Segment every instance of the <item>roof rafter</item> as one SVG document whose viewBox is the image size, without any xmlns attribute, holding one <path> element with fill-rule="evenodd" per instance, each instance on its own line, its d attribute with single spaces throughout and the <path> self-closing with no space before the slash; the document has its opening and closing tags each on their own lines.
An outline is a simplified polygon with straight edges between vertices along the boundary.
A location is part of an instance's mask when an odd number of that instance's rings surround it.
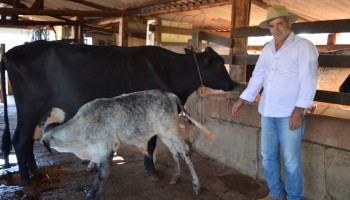
<svg viewBox="0 0 350 200">
<path fill-rule="evenodd" d="M 149 17 L 157 15 L 166 14 L 174 12 L 182 12 L 196 10 L 214 7 L 221 6 L 229 5 L 232 4 L 232 0 L 214 0 L 208 1 L 204 0 L 190 1 L 190 3 L 185 3 L 177 1 L 171 1 L 167 0 L 168 4 L 164 4 L 160 7 L 154 8 L 153 9 L 151 5 L 147 6 L 144 6 L 138 9 L 134 10 L 127 10 L 128 14 L 139 17 Z M 146 8 L 151 7 L 148 9 Z M 157 1 L 152 1 L 155 2 Z"/>
<path fill-rule="evenodd" d="M 94 3 L 89 1 L 83 0 L 67 0 L 69 1 L 84 5 L 97 9 L 105 11 L 111 11 L 124 12 L 118 9 L 109 7 Z"/>
</svg>

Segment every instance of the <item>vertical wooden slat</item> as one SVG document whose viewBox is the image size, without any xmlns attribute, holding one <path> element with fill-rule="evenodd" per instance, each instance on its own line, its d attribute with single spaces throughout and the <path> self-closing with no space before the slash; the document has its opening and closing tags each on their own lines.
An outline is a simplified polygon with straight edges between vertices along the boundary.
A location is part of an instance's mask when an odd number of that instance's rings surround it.
<svg viewBox="0 0 350 200">
<path fill-rule="evenodd" d="M 230 38 L 233 40 L 232 47 L 230 50 L 230 56 L 233 56 L 239 54 L 244 54 L 246 53 L 247 45 L 247 37 L 243 38 L 235 38 L 234 36 L 234 32 L 235 28 L 240 27 L 245 27 L 249 26 L 249 22 L 251 7 L 251 0 L 232 0 L 232 4 L 231 27 L 231 31 Z M 246 65 L 232 65 L 230 69 L 230 72 L 231 78 L 232 76 L 234 80 L 242 82 L 246 82 Z"/>
<path fill-rule="evenodd" d="M 128 37 L 127 33 L 128 29 L 128 19 L 126 17 L 122 17 L 121 19 L 120 17 L 119 26 L 119 36 L 120 46 L 128 46 Z"/>
<path fill-rule="evenodd" d="M 190 47 L 190 49 L 196 52 L 201 52 L 202 50 L 202 41 L 200 37 L 200 31 L 198 29 L 194 29 L 192 33 L 191 49 Z"/>
<path fill-rule="evenodd" d="M 0 44 L 0 60 L 1 60 L 3 55 L 5 52 L 5 44 Z M 4 102 L 4 98 L 1 90 L 1 86 L 0 89 L 0 101 L 3 102 Z"/>
</svg>

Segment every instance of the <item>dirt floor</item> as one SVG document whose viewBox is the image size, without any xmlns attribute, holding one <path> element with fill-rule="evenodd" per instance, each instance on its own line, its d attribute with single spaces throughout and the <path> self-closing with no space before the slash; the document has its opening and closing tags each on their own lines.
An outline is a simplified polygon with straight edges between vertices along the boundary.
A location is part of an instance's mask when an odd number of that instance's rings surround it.
<svg viewBox="0 0 350 200">
<path fill-rule="evenodd" d="M 188 200 L 192 199 L 201 200 L 254 200 L 265 196 L 268 192 L 266 185 L 263 181 L 257 181 L 247 176 L 241 174 L 229 167 L 225 166 L 195 152 L 191 152 L 191 158 L 200 181 L 202 190 L 199 196 L 192 195 L 192 187 L 191 178 L 183 161 L 181 159 L 181 182 L 175 185 L 171 185 L 170 181 L 174 168 L 173 162 L 170 154 L 164 145 L 158 141 L 156 169 L 160 172 L 161 182 L 150 182 L 145 177 L 145 173 L 143 169 L 143 155 L 133 147 L 129 146 L 123 146 L 115 157 L 110 175 L 107 181 L 103 197 L 107 200 L 117 199 L 128 200 Z M 80 160 L 72 154 L 68 153 L 59 153 L 54 150 L 52 155 L 46 150 L 42 144 L 36 142 L 34 147 L 35 155 L 39 169 L 45 175 L 40 177 L 36 176 L 32 177 L 33 183 L 38 189 L 40 193 L 38 197 L 32 198 L 24 194 L 20 185 L 18 170 L 18 166 L 14 162 L 12 168 L 4 170 L 1 162 L 0 164 L 0 200 L 22 199 L 65 200 L 85 199 L 85 191 L 90 188 L 95 174 L 91 172 L 86 171 L 87 164 L 82 164 Z M 15 107 L 10 107 L 10 118 L 12 133 L 15 126 Z M 0 136 L 2 136 L 3 128 L 3 113 L 0 116 Z M 0 107 L 1 114 L 3 109 Z"/>
</svg>

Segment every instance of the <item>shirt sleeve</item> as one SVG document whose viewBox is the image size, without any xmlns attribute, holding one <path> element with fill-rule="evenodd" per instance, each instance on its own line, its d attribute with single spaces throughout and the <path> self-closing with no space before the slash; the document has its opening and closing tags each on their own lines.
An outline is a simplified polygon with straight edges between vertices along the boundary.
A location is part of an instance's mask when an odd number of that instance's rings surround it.
<svg viewBox="0 0 350 200">
<path fill-rule="evenodd" d="M 253 71 L 252 77 L 250 79 L 247 87 L 242 93 L 240 96 L 240 98 L 249 102 L 253 102 L 263 86 L 264 76 L 264 56 L 265 58 L 264 50 L 263 50 L 261 55 L 260 55 L 258 60 Z M 267 48 L 267 45 L 264 47 Z"/>
<path fill-rule="evenodd" d="M 319 54 L 316 48 L 311 42 L 307 41 L 306 41 L 304 45 L 303 44 L 299 50 L 299 70 L 300 88 L 297 101 L 296 103 L 296 107 L 308 108 L 308 107 L 312 106 L 316 91 L 317 85 L 318 63 L 318 58 Z"/>
</svg>

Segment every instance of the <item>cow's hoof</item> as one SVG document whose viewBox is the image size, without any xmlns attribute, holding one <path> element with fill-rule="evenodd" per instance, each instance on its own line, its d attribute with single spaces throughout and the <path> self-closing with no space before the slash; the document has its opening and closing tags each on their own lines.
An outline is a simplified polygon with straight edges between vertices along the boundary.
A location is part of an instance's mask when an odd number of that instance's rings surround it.
<svg viewBox="0 0 350 200">
<path fill-rule="evenodd" d="M 31 185 L 29 186 L 24 186 L 23 188 L 23 192 L 27 195 L 31 197 L 35 197 L 39 196 L 39 192 L 36 187 L 35 187 Z"/>
<path fill-rule="evenodd" d="M 193 187 L 193 194 L 197 196 L 199 195 L 200 191 L 201 191 L 200 186 L 197 186 Z"/>
<path fill-rule="evenodd" d="M 6 162 L 3 166 L 4 169 L 11 168 L 11 164 L 7 163 Z"/>
<path fill-rule="evenodd" d="M 30 176 L 30 178 L 36 180 L 40 180 L 46 177 L 47 177 L 45 173 L 44 173 L 38 169 L 32 169 L 34 170 L 29 170 Z"/>
<path fill-rule="evenodd" d="M 150 181 L 151 182 L 159 182 L 160 180 L 159 176 L 154 173 L 150 174 L 146 173 L 146 180 Z"/>
<path fill-rule="evenodd" d="M 95 191 L 92 189 L 88 189 L 90 190 L 85 190 L 86 197 L 87 199 L 91 199 L 95 198 L 96 194 L 95 196 Z"/>
<path fill-rule="evenodd" d="M 96 198 L 96 200 L 103 200 L 104 199 L 102 195 L 97 195 Z"/>
</svg>

